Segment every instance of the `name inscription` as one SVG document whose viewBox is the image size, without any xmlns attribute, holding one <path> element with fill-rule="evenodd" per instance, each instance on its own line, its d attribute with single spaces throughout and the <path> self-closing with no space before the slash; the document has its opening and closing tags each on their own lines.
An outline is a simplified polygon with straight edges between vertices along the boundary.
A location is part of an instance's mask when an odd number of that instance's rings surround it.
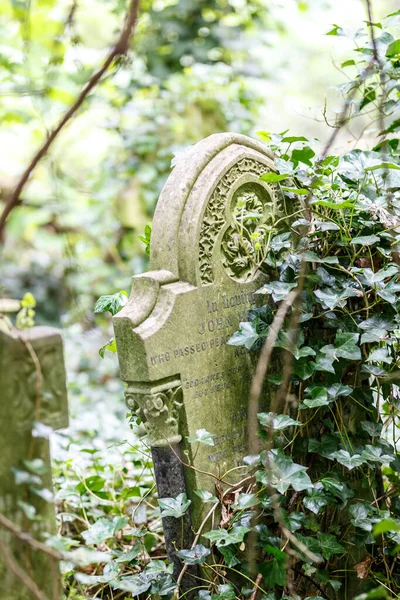
<svg viewBox="0 0 400 600">
<path fill-rule="evenodd" d="M 224 311 L 228 309 L 232 314 L 211 318 L 205 319 L 200 325 L 197 330 L 197 334 L 201 336 L 198 341 L 189 341 L 186 345 L 174 348 L 149 358 L 153 366 L 172 360 L 184 358 L 199 353 L 210 350 L 216 350 L 225 345 L 230 338 L 237 329 L 239 323 L 247 318 L 247 312 L 248 308 L 237 311 L 237 307 L 241 305 L 255 305 L 256 301 L 253 292 L 242 292 L 244 293 L 229 296 L 223 292 L 220 302 L 212 300 L 206 302 L 206 314 L 215 313 L 222 309 Z M 221 332 L 221 335 L 201 339 L 204 334 Z M 244 348 L 236 348 L 234 353 L 235 357 L 244 354 Z"/>
</svg>

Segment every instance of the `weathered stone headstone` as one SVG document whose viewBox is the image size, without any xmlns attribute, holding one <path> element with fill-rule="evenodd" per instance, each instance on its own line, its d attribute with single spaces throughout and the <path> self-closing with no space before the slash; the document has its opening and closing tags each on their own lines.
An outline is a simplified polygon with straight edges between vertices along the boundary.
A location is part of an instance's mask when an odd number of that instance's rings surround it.
<svg viewBox="0 0 400 600">
<path fill-rule="evenodd" d="M 191 513 L 193 528 L 197 529 L 205 510 L 193 490 L 205 489 L 215 494 L 215 480 L 208 473 L 222 475 L 232 470 L 225 480 L 230 481 L 240 478 L 240 465 L 247 448 L 247 404 L 254 365 L 249 353 L 226 343 L 261 297 L 253 294 L 266 281 L 258 266 L 261 256 L 256 239 L 283 214 L 275 186 L 261 181 L 259 176 L 274 170 L 271 153 L 261 144 L 245 136 L 234 134 L 216 134 L 200 142 L 182 155 L 165 185 L 158 202 L 153 222 L 149 273 L 133 277 L 131 294 L 127 305 L 113 318 L 122 380 L 127 381 L 126 404 L 140 419 L 148 435 L 147 440 L 152 449 L 160 496 L 177 494 L 166 494 L 171 466 L 182 469 L 178 456 L 195 468 L 184 467 L 184 477 L 189 496 L 192 500 Z M 198 429 L 204 429 L 215 435 L 215 446 L 188 444 L 187 437 L 195 437 Z M 164 522 L 165 530 L 171 524 Z"/>
<path fill-rule="evenodd" d="M 7 332 L 0 330 L 0 400 L 1 405 L 0 420 L 1 426 L 0 449 L 0 513 L 22 530 L 43 542 L 42 533 L 56 533 L 55 508 L 50 499 L 52 488 L 51 469 L 48 438 L 32 436 L 35 422 L 57 429 L 66 427 L 68 423 L 66 381 L 62 340 L 59 330 L 48 327 L 35 327 L 30 330 Z M 0 525 L 0 540 L 3 550 L 0 554 L 0 581 L 4 596 L 9 600 L 31 600 L 37 596 L 33 595 L 10 567 L 10 560 L 15 562 L 50 600 L 61 599 L 61 582 L 58 562 L 20 540 Z M 36 511 L 32 521 L 29 517 L 32 510 Z"/>
</svg>

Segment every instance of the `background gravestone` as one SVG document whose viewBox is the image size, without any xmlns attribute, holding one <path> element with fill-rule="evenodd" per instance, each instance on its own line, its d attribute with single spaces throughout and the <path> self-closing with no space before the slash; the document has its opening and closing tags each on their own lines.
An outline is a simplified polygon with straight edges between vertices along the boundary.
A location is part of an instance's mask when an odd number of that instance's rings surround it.
<svg viewBox="0 0 400 600">
<path fill-rule="evenodd" d="M 240 462 L 247 449 L 247 405 L 253 369 L 252 359 L 245 349 L 225 344 L 261 297 L 253 294 L 267 279 L 255 266 L 261 257 L 253 242 L 257 233 L 262 233 L 284 213 L 277 194 L 277 188 L 260 180 L 261 175 L 274 170 L 272 154 L 261 144 L 245 136 L 233 134 L 215 134 L 197 144 L 180 157 L 161 194 L 154 216 L 150 255 L 150 272 L 134 277 L 129 302 L 114 318 L 121 378 L 127 382 L 126 401 L 133 414 L 139 417 L 148 435 L 148 443 L 152 448 L 159 496 L 175 496 L 184 489 L 185 483 L 176 483 L 174 493 L 167 493 L 173 466 L 176 470 L 175 483 L 182 468 L 176 457 L 182 455 L 181 448 L 187 452 L 191 463 L 197 470 L 184 468 L 184 476 L 189 495 L 194 529 L 200 524 L 204 507 L 192 490 L 205 489 L 215 494 L 215 480 L 207 472 L 222 475 L 232 469 L 226 480 L 240 479 Z M 195 437 L 198 429 L 205 429 L 215 435 L 215 446 L 188 444 L 186 436 Z M 164 520 L 164 530 L 172 525 Z"/>
<path fill-rule="evenodd" d="M 20 528 L 42 542 L 41 533 L 56 533 L 55 511 L 54 505 L 33 492 L 32 488 L 52 491 L 52 481 L 48 439 L 31 436 L 35 421 L 57 429 L 68 426 L 66 381 L 61 333 L 56 329 L 47 327 L 36 327 L 26 330 L 7 333 L 0 330 L 0 396 L 1 400 L 0 477 L 0 512 Z M 29 575 L 50 600 L 61 599 L 61 584 L 58 562 L 20 541 L 0 526 L 0 539 L 21 568 Z M 0 551 L 0 581 L 4 596 L 9 600 L 30 600 L 34 597 L 12 572 L 4 556 Z M 27 477 L 23 472 L 30 473 L 28 461 L 41 458 L 44 464 L 40 482 L 31 470 L 32 483 L 18 485 L 16 479 Z M 30 505 L 36 508 L 35 520 L 29 520 L 22 509 Z M 39 364 L 42 381 L 39 390 L 37 383 Z"/>
</svg>

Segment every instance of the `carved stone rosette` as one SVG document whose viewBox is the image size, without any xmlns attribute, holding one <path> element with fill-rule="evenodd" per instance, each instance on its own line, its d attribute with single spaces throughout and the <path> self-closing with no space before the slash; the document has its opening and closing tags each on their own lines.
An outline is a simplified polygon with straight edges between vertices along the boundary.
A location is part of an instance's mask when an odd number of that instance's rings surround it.
<svg viewBox="0 0 400 600">
<path fill-rule="evenodd" d="M 253 278 L 256 271 L 257 258 L 255 254 L 255 243 L 258 239 L 262 242 L 266 226 L 271 226 L 281 210 L 277 196 L 278 188 L 275 183 L 267 185 L 259 181 L 261 175 L 271 170 L 263 163 L 245 157 L 229 169 L 217 184 L 206 208 L 200 233 L 199 248 L 199 265 L 202 283 L 209 284 L 214 281 L 213 262 L 213 252 L 219 232 L 223 229 L 226 223 L 226 208 L 230 203 L 230 225 L 224 235 L 221 251 L 221 260 L 229 276 L 238 281 L 246 281 Z M 248 179 L 234 192 L 235 185 L 243 178 Z"/>
<path fill-rule="evenodd" d="M 180 381 L 166 382 L 161 381 L 156 383 L 148 384 L 130 382 L 125 392 L 126 405 L 134 417 L 138 418 L 148 437 L 148 443 L 150 447 L 166 447 L 177 444 L 181 441 L 182 437 L 179 433 L 179 412 L 183 404 L 182 390 Z"/>
</svg>

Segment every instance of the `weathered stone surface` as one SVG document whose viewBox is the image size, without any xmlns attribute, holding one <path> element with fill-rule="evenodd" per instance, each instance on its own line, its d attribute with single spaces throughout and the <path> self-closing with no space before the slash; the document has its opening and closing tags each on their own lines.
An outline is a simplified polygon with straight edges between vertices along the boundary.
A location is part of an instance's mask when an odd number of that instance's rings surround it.
<svg viewBox="0 0 400 600">
<path fill-rule="evenodd" d="M 161 194 L 154 216 L 150 260 L 151 272 L 133 277 L 130 301 L 113 319 L 122 379 L 127 382 L 126 398 L 128 407 L 140 418 L 152 447 L 175 447 L 179 442 L 195 469 L 185 468 L 186 485 L 192 502 L 192 523 L 196 529 L 204 512 L 194 489 L 205 489 L 215 493 L 215 481 L 209 473 L 222 475 L 229 471 L 228 481 L 240 477 L 241 460 L 247 449 L 247 401 L 253 370 L 252 360 L 248 351 L 225 344 L 260 299 L 255 293 L 267 279 L 257 268 L 260 257 L 254 243 L 254 235 L 263 231 L 284 214 L 274 186 L 261 181 L 259 176 L 274 169 L 272 156 L 264 146 L 244 136 L 233 134 L 216 134 L 200 142 L 183 155 L 173 170 Z M 215 435 L 215 446 L 188 444 L 186 436 L 194 436 L 201 427 Z"/>
<path fill-rule="evenodd" d="M 66 427 L 68 423 L 66 382 L 61 335 L 58 330 L 48 327 L 35 327 L 18 333 L 6 333 L 0 330 L 0 399 L 1 405 L 0 420 L 1 426 L 0 449 L 0 512 L 20 528 L 41 541 L 42 532 L 55 533 L 55 515 L 54 504 L 46 501 L 33 492 L 33 488 L 52 490 L 51 470 L 48 439 L 31 436 L 34 422 L 42 423 L 56 429 Z M 49 599 L 59 600 L 61 596 L 59 567 L 57 562 L 19 541 L 11 534 L 0 527 L 0 538 L 19 565 L 35 582 Z M 10 600 L 30 600 L 34 597 L 11 571 L 4 556 L 0 552 L 0 582 L 4 595 Z M 45 472 L 40 477 L 41 481 L 17 485 L 15 476 L 16 470 L 29 472 L 25 461 L 40 459 L 44 462 Z M 29 520 L 24 513 L 21 502 L 36 508 L 36 520 Z"/>
</svg>

